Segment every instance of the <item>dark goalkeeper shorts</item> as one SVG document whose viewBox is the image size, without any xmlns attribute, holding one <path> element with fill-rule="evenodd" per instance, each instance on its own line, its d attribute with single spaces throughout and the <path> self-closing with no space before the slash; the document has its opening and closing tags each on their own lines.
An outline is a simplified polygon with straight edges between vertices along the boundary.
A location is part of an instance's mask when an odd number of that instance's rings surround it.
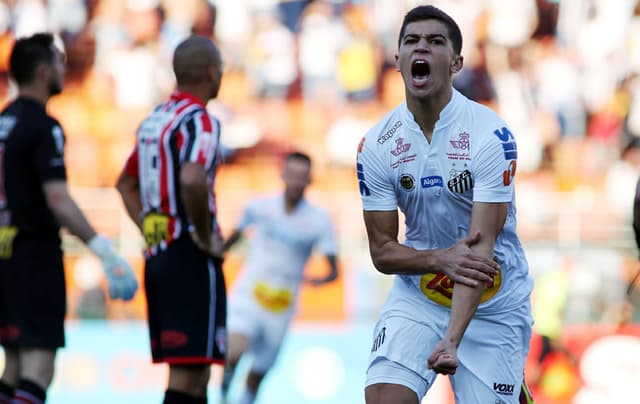
<svg viewBox="0 0 640 404">
<path fill-rule="evenodd" d="M 145 284 L 152 358 L 154 363 L 162 362 L 170 364 L 201 364 L 224 363 L 226 344 L 226 291 L 222 269 L 222 260 L 211 257 L 200 251 L 188 235 L 175 239 L 165 250 L 146 260 L 145 271 Z"/>
<path fill-rule="evenodd" d="M 0 344 L 9 347 L 49 348 L 54 349 L 65 346 L 64 323 L 66 308 L 66 295 L 62 253 L 58 240 L 27 240 L 16 238 L 13 244 L 13 252 L 9 259 L 0 259 Z"/>
</svg>

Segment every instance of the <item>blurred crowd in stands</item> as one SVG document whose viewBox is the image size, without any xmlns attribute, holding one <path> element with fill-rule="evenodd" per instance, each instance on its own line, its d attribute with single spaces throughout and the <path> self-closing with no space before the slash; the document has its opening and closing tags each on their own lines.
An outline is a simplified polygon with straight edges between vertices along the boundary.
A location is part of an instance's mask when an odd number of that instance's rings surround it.
<svg viewBox="0 0 640 404">
<path fill-rule="evenodd" d="M 0 4 L 0 67 L 2 100 L 9 96 L 6 56 L 14 38 L 43 29 L 59 33 L 68 55 L 67 91 L 55 105 L 70 135 L 71 157 L 89 170 L 75 178 L 78 184 L 110 185 L 114 174 L 109 159 L 119 164 L 140 116 L 174 88 L 170 60 L 174 45 L 191 32 L 214 37 L 224 51 L 227 77 L 220 104 L 212 107 L 230 124 L 225 139 L 230 151 L 255 147 L 263 143 L 319 143 L 317 151 L 329 163 L 351 165 L 353 152 L 349 148 L 383 109 L 395 105 L 403 98 L 394 60 L 399 25 L 406 10 L 423 1 L 407 0 L 212 0 L 6 0 Z M 596 143 L 596 149 L 585 167 L 566 169 L 591 175 L 623 157 L 623 151 L 636 147 L 640 130 L 639 75 L 640 65 L 640 4 L 634 0 L 481 0 L 433 0 L 460 22 L 464 37 L 465 68 L 456 78 L 455 86 L 467 96 L 498 109 L 517 134 L 520 146 L 519 170 L 526 173 L 576 163 L 575 153 L 583 153 L 587 144 Z M 88 168 L 96 160 L 84 156 L 102 155 L 105 171 Z M 563 163 L 565 155 L 573 156 Z"/>
<path fill-rule="evenodd" d="M 67 91 L 56 104 L 71 140 L 69 154 L 83 170 L 75 178 L 77 185 L 111 185 L 114 173 L 130 143 L 138 118 L 172 90 L 174 82 L 170 61 L 174 46 L 191 32 L 214 37 L 224 50 L 226 69 L 224 92 L 213 109 L 228 123 L 225 140 L 230 151 L 290 142 L 323 146 L 313 149 L 328 163 L 352 165 L 353 149 L 349 149 L 383 110 L 400 102 L 403 96 L 394 60 L 399 25 L 406 10 L 423 1 L 405 0 L 58 0 L 6 0 L 0 4 L 0 50 L 1 98 L 9 97 L 6 56 L 14 38 L 44 29 L 60 34 L 68 56 Z M 446 10 L 460 22 L 464 37 L 465 69 L 456 77 L 455 86 L 469 97 L 497 108 L 518 135 L 520 150 L 519 170 L 529 173 L 563 164 L 573 165 L 587 143 L 596 143 L 598 149 L 587 166 L 607 166 L 623 157 L 630 148 L 636 148 L 640 134 L 640 3 L 636 0 L 481 0 L 434 0 L 434 4 Z M 91 167 L 96 160 L 104 164 L 97 170 Z M 92 158 L 99 149 L 105 157 Z"/>
<path fill-rule="evenodd" d="M 356 146 L 369 127 L 391 108 L 404 100 L 403 87 L 394 63 L 399 27 L 406 10 L 425 1 L 405 0 L 8 0 L 0 1 L 0 102 L 16 94 L 7 74 L 7 56 L 15 38 L 45 29 L 59 34 L 67 55 L 66 90 L 50 102 L 50 112 L 62 122 L 68 137 L 66 152 L 70 184 L 76 188 L 112 187 L 131 148 L 135 129 L 144 115 L 174 88 L 170 57 L 177 43 L 192 32 L 214 38 L 224 53 L 225 73 L 219 99 L 210 103 L 211 112 L 221 117 L 226 158 L 217 192 L 238 197 L 237 211 L 250 189 L 273 189 L 278 178 L 268 168 L 286 151 L 295 147 L 310 153 L 317 167 L 314 188 L 329 201 L 338 192 L 342 202 L 331 204 L 342 240 L 363 237 L 353 166 Z M 637 262 L 630 224 L 635 181 L 640 171 L 640 0 L 435 0 L 431 3 L 444 9 L 458 21 L 464 34 L 464 68 L 453 84 L 466 95 L 499 111 L 517 136 L 519 149 L 518 204 L 522 238 L 529 243 L 543 242 L 576 255 L 576 265 L 586 264 L 578 250 L 593 245 L 618 252 L 614 259 L 602 253 L 588 263 L 598 274 L 608 268 L 612 277 L 630 278 Z M 540 258 L 534 253 L 531 258 L 533 272 L 560 266 L 564 260 Z M 235 217 L 226 217 L 222 224 L 231 223 Z"/>
</svg>

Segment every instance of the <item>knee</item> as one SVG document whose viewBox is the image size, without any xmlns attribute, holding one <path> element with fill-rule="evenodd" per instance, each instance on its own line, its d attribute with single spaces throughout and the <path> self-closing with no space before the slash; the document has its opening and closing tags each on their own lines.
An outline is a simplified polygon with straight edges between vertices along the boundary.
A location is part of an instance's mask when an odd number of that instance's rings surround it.
<svg viewBox="0 0 640 404">
<path fill-rule="evenodd" d="M 228 343 L 228 349 L 227 353 L 226 358 L 228 365 L 233 366 L 237 364 L 241 357 L 248 348 L 249 340 L 247 336 L 238 333 L 234 333 L 229 336 Z"/>
<path fill-rule="evenodd" d="M 11 386 L 16 386 L 18 382 L 20 376 L 20 372 L 19 355 L 17 349 L 7 348 L 5 346 L 4 351 L 5 361 L 4 365 L 4 369 L 1 377 L 2 381 Z"/>
<path fill-rule="evenodd" d="M 202 397 L 206 396 L 207 387 L 210 376 L 210 365 L 198 365 L 196 366 L 170 366 L 169 383 L 169 389 L 179 391 L 193 396 Z"/>
<path fill-rule="evenodd" d="M 256 393 L 265 375 L 264 373 L 260 373 L 252 371 L 251 370 L 247 376 L 247 379 L 246 383 L 248 389 Z"/>
<path fill-rule="evenodd" d="M 37 384 L 46 390 L 53 379 L 54 371 L 55 351 L 35 349 L 31 350 L 22 350 L 19 355 L 19 378 L 29 380 Z"/>
<path fill-rule="evenodd" d="M 377 384 L 370 385 L 365 388 L 365 398 L 366 404 L 419 404 L 419 400 L 417 394 L 412 390 L 404 386 L 384 383 L 379 383 Z"/>
</svg>

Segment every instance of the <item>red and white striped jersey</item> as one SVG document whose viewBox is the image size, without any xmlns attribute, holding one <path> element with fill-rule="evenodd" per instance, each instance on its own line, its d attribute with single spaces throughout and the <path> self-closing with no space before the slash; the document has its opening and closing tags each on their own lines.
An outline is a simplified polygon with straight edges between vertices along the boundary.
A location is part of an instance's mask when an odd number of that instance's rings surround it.
<svg viewBox="0 0 640 404">
<path fill-rule="evenodd" d="M 190 230 L 190 224 L 179 193 L 180 188 L 179 184 L 180 168 L 186 161 L 201 164 L 205 169 L 210 190 L 209 199 L 209 207 L 213 217 L 212 230 L 218 232 L 214 187 L 215 173 L 221 158 L 220 143 L 220 125 L 218 120 L 207 112 L 205 104 L 191 94 L 175 91 L 167 102 L 160 105 L 141 123 L 136 135 L 136 144 L 126 163 L 124 170 L 126 174 L 138 178 L 141 196 L 144 234 L 147 245 L 146 255 L 155 255 L 158 249 L 164 249 L 184 232 Z M 147 223 L 146 218 L 152 219 Z"/>
</svg>

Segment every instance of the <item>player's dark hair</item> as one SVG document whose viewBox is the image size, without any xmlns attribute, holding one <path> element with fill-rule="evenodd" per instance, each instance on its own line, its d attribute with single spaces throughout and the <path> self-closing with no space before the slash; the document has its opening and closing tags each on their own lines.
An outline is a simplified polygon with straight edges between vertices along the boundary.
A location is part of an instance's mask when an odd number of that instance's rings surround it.
<svg viewBox="0 0 640 404">
<path fill-rule="evenodd" d="M 17 39 L 12 50 L 9 61 L 10 67 L 10 74 L 18 85 L 30 84 L 34 79 L 37 66 L 41 63 L 51 64 L 54 62 L 55 54 L 52 46 L 54 42 L 54 36 L 50 33 L 45 32 L 43 33 L 37 33 L 30 36 Z"/>
<path fill-rule="evenodd" d="M 285 157 L 285 161 L 295 160 L 295 159 L 304 161 L 308 164 L 311 165 L 311 158 L 307 154 L 297 151 L 293 152 L 289 152 Z"/>
<path fill-rule="evenodd" d="M 398 46 L 399 48 L 405 33 L 406 26 L 410 23 L 431 19 L 434 19 L 442 22 L 446 26 L 449 38 L 451 40 L 453 49 L 457 55 L 460 55 L 462 48 L 462 35 L 459 27 L 453 18 L 440 9 L 430 5 L 418 6 L 409 11 L 405 16 L 400 31 L 398 41 Z"/>
</svg>

